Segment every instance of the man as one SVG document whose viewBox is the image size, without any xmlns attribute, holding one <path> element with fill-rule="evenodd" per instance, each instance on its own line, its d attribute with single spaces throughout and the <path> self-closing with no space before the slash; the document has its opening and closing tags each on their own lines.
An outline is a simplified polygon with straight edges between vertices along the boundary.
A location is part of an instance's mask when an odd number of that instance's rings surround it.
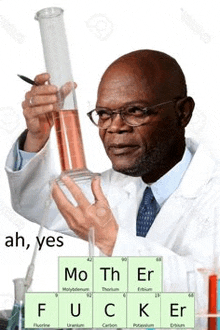
<svg viewBox="0 0 220 330">
<path fill-rule="evenodd" d="M 92 181 L 92 190 L 96 201 L 92 206 L 76 185 L 68 177 L 62 179 L 78 203 L 77 208 L 71 204 L 55 183 L 53 187 L 53 197 L 68 226 L 57 211 L 55 204 L 51 206 L 47 227 L 53 230 L 87 239 L 89 227 L 95 227 L 95 243 L 105 255 L 164 256 L 164 290 L 169 291 L 187 291 L 187 273 L 201 267 L 213 267 L 214 228 L 215 224 L 213 213 L 219 202 L 219 178 L 216 174 L 216 166 L 214 161 L 206 150 L 201 145 L 195 153 L 196 146 L 191 142 L 186 146 L 184 132 L 193 112 L 194 100 L 187 95 L 185 79 L 182 70 L 173 58 L 163 53 L 150 50 L 141 50 L 124 55 L 110 65 L 104 74 L 99 85 L 96 110 L 90 114 L 91 119 L 99 126 L 99 134 L 114 169 L 102 174 L 102 189 L 97 178 Z M 31 221 L 40 222 L 45 200 L 48 195 L 50 178 L 54 175 L 50 152 L 47 142 L 52 124 L 51 112 L 54 108 L 57 101 L 55 86 L 44 84 L 50 79 L 46 73 L 35 78 L 39 86 L 34 86 L 26 95 L 23 107 L 28 130 L 20 139 L 20 149 L 24 149 L 22 164 L 17 144 L 8 156 L 6 168 L 8 174 L 13 206 L 16 211 Z M 145 191 L 151 192 L 150 200 L 153 201 L 155 214 L 147 218 L 148 226 L 138 223 L 145 211 L 145 202 L 141 203 Z M 94 114 L 99 117 L 96 123 Z"/>
</svg>

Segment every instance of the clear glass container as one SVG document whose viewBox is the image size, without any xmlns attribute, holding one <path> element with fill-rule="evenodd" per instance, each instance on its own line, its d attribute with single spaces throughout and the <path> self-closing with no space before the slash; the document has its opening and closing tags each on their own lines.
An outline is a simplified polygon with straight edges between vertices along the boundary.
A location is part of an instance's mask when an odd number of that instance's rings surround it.
<svg viewBox="0 0 220 330">
<path fill-rule="evenodd" d="M 88 170 L 86 166 L 83 144 L 80 126 L 76 96 L 75 92 L 67 41 L 63 17 L 63 9 L 55 7 L 51 7 L 40 10 L 36 14 L 35 19 L 39 21 L 45 61 L 47 71 L 50 75 L 50 82 L 59 88 L 57 109 L 53 113 L 54 124 L 55 128 L 58 146 L 61 168 L 62 172 L 71 176 L 77 182 L 91 180 L 93 173 Z"/>
<path fill-rule="evenodd" d="M 25 279 L 23 278 L 18 278 L 13 280 L 14 284 L 14 303 L 12 311 L 10 316 L 8 320 L 7 330 L 28 330 L 28 329 L 24 327 L 24 322 L 25 316 L 24 311 L 25 291 L 26 293 Z"/>
<path fill-rule="evenodd" d="M 9 319 L 8 318 L 8 323 L 7 330 L 20 330 L 24 329 L 24 301 L 25 291 L 25 287 L 24 282 L 25 284 L 25 279 L 23 278 L 18 278 L 13 280 L 14 284 L 14 297 L 15 295 L 14 303 L 11 315 Z"/>
</svg>

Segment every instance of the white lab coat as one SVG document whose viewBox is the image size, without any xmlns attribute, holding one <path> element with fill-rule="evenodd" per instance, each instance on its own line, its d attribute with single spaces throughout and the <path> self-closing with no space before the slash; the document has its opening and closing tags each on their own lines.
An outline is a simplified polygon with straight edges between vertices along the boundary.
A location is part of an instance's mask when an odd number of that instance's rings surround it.
<svg viewBox="0 0 220 330">
<path fill-rule="evenodd" d="M 214 215 L 219 206 L 220 196 L 220 178 L 216 162 L 202 145 L 197 148 L 192 141 L 188 140 L 187 145 L 194 156 L 178 188 L 163 205 L 152 226 L 146 238 L 136 237 L 136 218 L 139 205 L 146 185 L 142 182 L 141 178 L 132 178 L 111 170 L 102 173 L 102 184 L 103 190 L 108 200 L 114 215 L 119 225 L 119 233 L 113 253 L 114 256 L 163 256 L 164 291 L 171 291 L 186 292 L 189 288 L 187 284 L 188 272 L 201 267 L 209 268 L 213 266 L 214 256 L 213 252 L 214 242 L 220 235 L 220 230 L 216 230 L 217 222 Z M 31 221 L 40 223 L 45 200 L 49 193 L 49 180 L 55 175 L 51 161 L 50 149 L 47 144 L 22 170 L 16 172 L 12 170 L 15 154 L 13 147 L 8 156 L 6 166 L 11 192 L 12 204 L 15 211 Z M 53 203 L 52 202 L 48 223 L 45 227 L 66 234 L 75 235 L 69 229 Z M 207 303 L 206 299 L 200 297 L 200 307 Z"/>
</svg>

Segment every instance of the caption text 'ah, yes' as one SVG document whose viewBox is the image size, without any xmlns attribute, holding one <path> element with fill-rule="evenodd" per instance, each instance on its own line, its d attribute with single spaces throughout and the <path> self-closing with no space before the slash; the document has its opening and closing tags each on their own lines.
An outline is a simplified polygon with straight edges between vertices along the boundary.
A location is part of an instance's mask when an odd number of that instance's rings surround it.
<svg viewBox="0 0 220 330">
<path fill-rule="evenodd" d="M 63 237 L 61 236 L 56 237 L 50 236 L 45 237 L 45 236 L 40 237 L 42 238 L 36 237 L 36 239 L 38 246 L 38 250 L 41 250 L 43 246 L 54 247 L 54 246 L 58 247 L 62 247 L 64 243 L 63 241 Z M 16 232 L 14 237 L 12 236 L 6 236 L 5 239 L 5 246 L 8 247 L 26 247 L 27 250 L 30 246 L 30 244 L 28 243 L 26 244 L 25 242 L 25 238 L 17 232 Z"/>
</svg>

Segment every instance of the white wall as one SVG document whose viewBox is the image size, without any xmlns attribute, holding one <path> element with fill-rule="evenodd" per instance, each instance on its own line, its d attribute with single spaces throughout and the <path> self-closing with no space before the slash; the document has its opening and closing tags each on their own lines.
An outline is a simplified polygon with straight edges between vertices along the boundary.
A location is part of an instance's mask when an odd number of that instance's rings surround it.
<svg viewBox="0 0 220 330">
<path fill-rule="evenodd" d="M 220 134 L 218 129 L 220 116 L 219 111 L 219 45 L 220 37 L 218 0 L 203 1 L 169 0 L 137 0 L 133 1 L 119 0 L 90 0 L 75 1 L 67 0 L 40 0 L 36 1 L 20 0 L 0 0 L 1 80 L 0 129 L 1 152 L 0 163 L 0 180 L 1 184 L 0 195 L 1 222 L 0 239 L 1 280 L 0 285 L 0 308 L 10 308 L 13 300 L 13 291 L 12 278 L 23 277 L 32 254 L 33 244 L 38 227 L 28 222 L 14 212 L 11 207 L 9 190 L 4 169 L 4 163 L 9 149 L 16 138 L 25 127 L 21 106 L 25 92 L 29 89 L 29 85 L 19 79 L 16 75 L 22 74 L 32 78 L 37 74 L 45 71 L 43 55 L 38 22 L 34 20 L 35 13 L 42 8 L 53 6 L 62 7 L 65 11 L 64 15 L 73 70 L 74 79 L 78 84 L 77 93 L 83 137 L 88 166 L 91 170 L 100 172 L 110 167 L 110 163 L 105 154 L 98 137 L 97 130 L 89 121 L 85 114 L 94 107 L 96 99 L 96 91 L 101 76 L 106 67 L 114 60 L 122 54 L 138 49 L 148 48 L 164 51 L 176 58 L 185 73 L 188 86 L 189 95 L 194 97 L 196 104 L 194 117 L 186 134 L 206 143 L 214 155 L 219 158 L 218 146 Z M 64 248 L 46 248 L 38 255 L 33 289 L 40 291 L 57 291 L 57 255 L 68 255 L 75 254 L 84 255 L 87 251 L 87 244 L 79 241 L 65 238 Z M 31 245 L 29 250 L 14 247 L 10 248 L 5 247 L 5 236 L 14 235 L 17 230 Z"/>
</svg>

